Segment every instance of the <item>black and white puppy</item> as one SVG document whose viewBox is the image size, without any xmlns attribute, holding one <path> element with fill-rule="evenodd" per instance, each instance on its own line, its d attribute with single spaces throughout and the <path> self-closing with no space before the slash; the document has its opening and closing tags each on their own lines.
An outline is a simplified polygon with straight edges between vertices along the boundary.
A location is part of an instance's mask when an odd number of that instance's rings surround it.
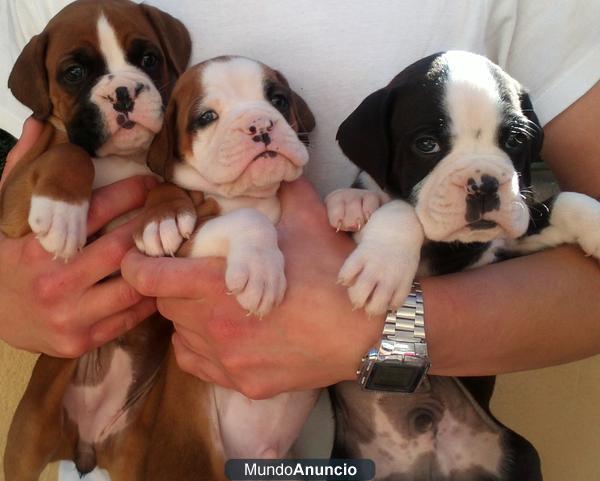
<svg viewBox="0 0 600 481">
<path fill-rule="evenodd" d="M 331 225 L 342 230 L 360 230 L 354 237 L 359 244 L 340 271 L 340 280 L 349 287 L 349 295 L 355 307 L 364 307 L 371 314 L 382 314 L 387 308 L 401 305 L 415 276 L 443 274 L 491 263 L 511 254 L 527 253 L 565 243 L 578 243 L 587 254 L 600 259 L 600 202 L 582 194 L 565 192 L 543 205 L 532 205 L 530 163 L 540 159 L 543 132 L 527 94 L 519 83 L 486 58 L 466 52 L 451 51 L 426 57 L 406 68 L 385 87 L 368 96 L 342 124 L 338 132 L 339 145 L 348 158 L 364 171 L 358 178 L 368 187 L 380 187 L 384 191 L 372 192 L 356 189 L 341 189 L 328 195 L 327 204 Z M 390 198 L 396 199 L 376 209 Z"/>
<path fill-rule="evenodd" d="M 486 58 L 466 52 L 453 51 L 429 56 L 407 67 L 385 87 L 368 96 L 342 124 L 337 134 L 340 146 L 349 159 L 363 170 L 358 179 L 363 189 L 340 189 L 326 198 L 330 223 L 339 230 L 356 231 L 357 247 L 340 270 L 340 280 L 347 286 L 352 303 L 374 315 L 402 304 L 415 276 L 449 273 L 494 262 L 510 253 L 525 253 L 566 242 L 577 242 L 589 254 L 600 258 L 600 202 L 578 193 L 563 193 L 541 210 L 541 204 L 530 210 L 530 163 L 539 159 L 543 133 L 528 96 L 520 84 Z M 539 458 L 530 443 L 498 422 L 488 408 L 494 378 L 457 379 L 431 376 L 422 391 L 406 396 L 362 392 L 355 382 L 335 385 L 336 437 L 335 456 L 368 457 L 377 463 L 377 480 L 410 480 L 473 481 L 508 480 L 531 481 L 541 479 Z"/>
</svg>

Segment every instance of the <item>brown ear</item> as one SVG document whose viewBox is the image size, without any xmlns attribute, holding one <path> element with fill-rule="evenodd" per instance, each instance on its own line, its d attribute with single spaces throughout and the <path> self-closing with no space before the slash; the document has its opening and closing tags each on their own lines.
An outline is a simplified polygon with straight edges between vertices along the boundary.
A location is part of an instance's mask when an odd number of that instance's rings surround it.
<svg viewBox="0 0 600 481">
<path fill-rule="evenodd" d="M 33 111 L 33 115 L 36 119 L 43 120 L 49 117 L 52 111 L 52 105 L 49 94 L 47 73 L 45 65 L 46 50 L 47 44 L 47 34 L 43 32 L 33 37 L 24 48 L 13 67 L 8 80 L 8 87 L 19 101 L 28 107 Z"/>
<path fill-rule="evenodd" d="M 291 123 L 292 127 L 297 131 L 300 138 L 304 141 L 308 140 L 307 134 L 313 130 L 316 124 L 314 116 L 307 104 L 297 93 L 290 89 L 292 96 L 291 103 L 291 112 L 292 116 Z M 290 88 L 289 83 L 283 74 L 277 70 L 272 70 L 279 82 Z"/>
<path fill-rule="evenodd" d="M 300 135 L 306 135 L 314 129 L 316 124 L 314 116 L 307 104 L 299 95 L 292 91 L 292 113 L 297 123 L 297 130 Z"/>
<path fill-rule="evenodd" d="M 177 133 L 177 105 L 174 97 L 168 103 L 161 131 L 155 136 L 148 151 L 147 162 L 148 167 L 155 173 L 161 176 L 166 181 L 171 180 L 173 168 L 173 164 L 176 160 L 178 156 L 178 148 L 177 144 L 178 140 Z"/>
<path fill-rule="evenodd" d="M 177 79 L 186 68 L 190 58 L 191 50 L 191 40 L 188 31 L 182 22 L 170 15 L 154 7 L 144 4 L 140 4 L 140 8 L 149 20 L 157 34 L 161 43 L 161 47 L 166 56 L 171 78 L 172 87 Z"/>
</svg>

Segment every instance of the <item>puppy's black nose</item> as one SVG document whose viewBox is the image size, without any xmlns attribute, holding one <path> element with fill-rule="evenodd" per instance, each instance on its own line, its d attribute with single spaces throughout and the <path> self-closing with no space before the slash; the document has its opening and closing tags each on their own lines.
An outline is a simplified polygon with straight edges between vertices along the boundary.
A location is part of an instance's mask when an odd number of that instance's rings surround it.
<svg viewBox="0 0 600 481">
<path fill-rule="evenodd" d="M 116 88 L 115 92 L 117 100 L 113 103 L 113 107 L 117 112 L 126 113 L 131 112 L 134 106 L 134 102 L 129 93 L 127 87 L 122 86 Z"/>
<path fill-rule="evenodd" d="M 498 195 L 499 182 L 497 178 L 486 174 L 483 174 L 479 183 L 473 178 L 468 179 L 466 188 L 467 192 L 466 200 L 467 206 L 466 216 L 465 217 L 468 222 L 478 221 L 483 214 L 500 208 L 500 199 Z"/>
<path fill-rule="evenodd" d="M 269 134 L 267 133 L 261 133 L 263 134 L 258 134 L 253 136 L 252 139 L 255 142 L 261 142 L 265 144 L 265 146 L 267 146 L 271 143 L 271 139 Z"/>
<path fill-rule="evenodd" d="M 253 142 L 262 142 L 267 146 L 272 142 L 271 137 L 269 133 L 273 130 L 274 125 L 273 121 L 267 118 L 260 118 L 252 121 L 252 122 L 248 128 L 248 132 L 252 137 Z"/>
<path fill-rule="evenodd" d="M 248 133 L 252 135 L 257 134 L 262 134 L 266 132 L 271 132 L 274 126 L 274 122 L 269 119 L 257 119 L 252 122 L 248 128 Z"/>
</svg>

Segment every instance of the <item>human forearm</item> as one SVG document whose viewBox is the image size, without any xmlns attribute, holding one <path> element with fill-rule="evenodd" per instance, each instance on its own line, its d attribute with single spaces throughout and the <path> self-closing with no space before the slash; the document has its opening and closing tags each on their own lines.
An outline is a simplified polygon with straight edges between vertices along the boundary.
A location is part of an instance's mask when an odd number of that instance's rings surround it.
<svg viewBox="0 0 600 481">
<path fill-rule="evenodd" d="M 572 247 L 561 247 L 549 251 L 470 271 L 444 276 L 427 278 L 422 281 L 426 306 L 427 335 L 432 365 L 431 373 L 443 375 L 483 375 L 532 369 L 577 360 L 600 352 L 600 281 L 598 262 L 584 257 L 579 249 Z"/>
</svg>

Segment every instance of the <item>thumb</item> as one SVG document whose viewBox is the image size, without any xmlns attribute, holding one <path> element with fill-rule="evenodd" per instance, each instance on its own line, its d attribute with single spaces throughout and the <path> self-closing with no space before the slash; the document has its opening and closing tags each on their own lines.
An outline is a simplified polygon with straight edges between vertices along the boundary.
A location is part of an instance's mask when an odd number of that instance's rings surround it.
<svg viewBox="0 0 600 481">
<path fill-rule="evenodd" d="M 314 230 L 317 229 L 329 228 L 329 223 L 325 207 L 314 187 L 305 178 L 301 178 L 291 183 L 284 183 L 279 191 L 282 213 L 278 227 L 285 230 L 310 229 Z"/>
<path fill-rule="evenodd" d="M 0 183 L 0 187 L 7 176 L 12 169 L 28 150 L 33 146 L 40 136 L 44 127 L 44 123 L 33 118 L 34 117 L 29 117 L 24 123 L 21 135 L 18 141 L 8 154 L 6 159 L 6 163 Z"/>
</svg>

